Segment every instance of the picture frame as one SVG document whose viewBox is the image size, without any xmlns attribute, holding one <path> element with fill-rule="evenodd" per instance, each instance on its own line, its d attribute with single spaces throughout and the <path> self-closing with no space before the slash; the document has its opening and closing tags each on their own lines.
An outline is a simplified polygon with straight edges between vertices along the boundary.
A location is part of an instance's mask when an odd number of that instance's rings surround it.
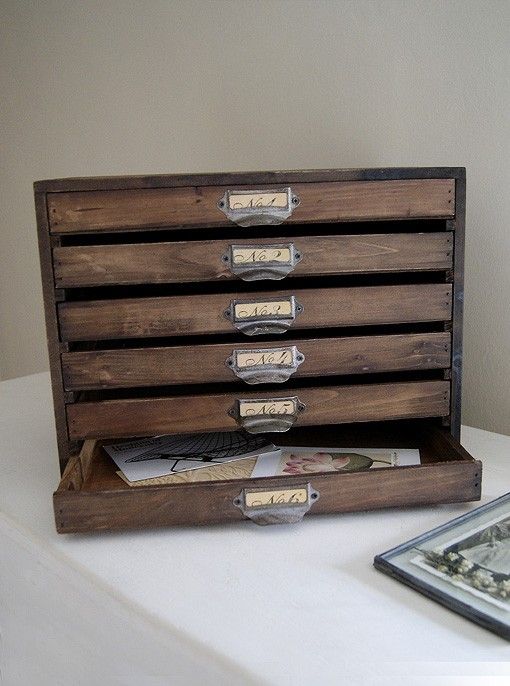
<svg viewBox="0 0 510 686">
<path fill-rule="evenodd" d="M 404 583 L 422 594 L 506 639 L 510 641 L 510 492 L 498 498 L 390 550 L 374 557 L 374 566 L 379 570 Z"/>
</svg>

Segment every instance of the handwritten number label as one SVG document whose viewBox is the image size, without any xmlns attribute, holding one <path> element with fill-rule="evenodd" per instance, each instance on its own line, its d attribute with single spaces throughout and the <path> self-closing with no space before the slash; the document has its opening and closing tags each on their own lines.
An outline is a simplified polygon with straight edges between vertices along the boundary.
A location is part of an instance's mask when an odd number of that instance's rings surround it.
<svg viewBox="0 0 510 686">
<path fill-rule="evenodd" d="M 274 415 L 291 414 L 294 408 L 294 404 L 289 402 L 287 403 L 268 403 L 262 404 L 257 407 L 252 407 L 246 408 L 245 412 L 245 416 L 256 415 L 256 416 L 263 415 Z"/>
<path fill-rule="evenodd" d="M 251 197 L 248 201 L 244 203 L 240 201 L 235 202 L 235 201 L 231 204 L 232 209 L 243 209 L 247 207 L 270 207 L 275 206 L 277 200 L 276 196 L 270 197 L 258 196 L 260 197 Z"/>
<path fill-rule="evenodd" d="M 245 500 L 247 508 L 254 508 L 283 505 L 298 505 L 308 503 L 308 493 L 306 488 L 299 488 L 297 489 L 292 489 L 269 491 L 258 491 L 246 492 Z"/>
<path fill-rule="evenodd" d="M 240 404 L 239 413 L 241 417 L 266 416 L 273 416 L 295 414 L 297 410 L 295 400 L 291 399 L 287 400 L 277 400 L 273 401 L 269 400 L 265 401 L 241 401 Z"/>
<path fill-rule="evenodd" d="M 292 316 L 292 305 L 290 300 L 286 301 L 279 301 L 236 303 L 235 308 L 235 316 L 236 320 L 260 317 L 275 317 Z"/>
<path fill-rule="evenodd" d="M 287 192 L 269 192 L 265 193 L 229 193 L 229 208 L 232 210 L 239 210 L 257 208 L 287 208 L 289 205 L 289 197 Z"/>
<path fill-rule="evenodd" d="M 246 352 L 247 353 L 237 352 L 237 364 L 239 368 L 247 368 L 266 365 L 287 366 L 292 366 L 293 362 L 293 358 L 292 349 L 282 349 L 278 350 L 269 350 Z"/>
<path fill-rule="evenodd" d="M 233 248 L 233 255 L 232 260 L 234 265 L 259 264 L 264 264 L 272 262 L 291 264 L 291 249 L 286 247 L 278 248 L 269 246 L 258 248 L 254 247 L 246 248 Z"/>
</svg>

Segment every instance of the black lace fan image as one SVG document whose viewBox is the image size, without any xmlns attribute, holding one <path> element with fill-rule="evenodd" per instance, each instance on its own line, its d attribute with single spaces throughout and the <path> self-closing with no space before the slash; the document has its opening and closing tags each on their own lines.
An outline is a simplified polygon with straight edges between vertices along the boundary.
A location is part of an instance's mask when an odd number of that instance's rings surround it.
<svg viewBox="0 0 510 686">
<path fill-rule="evenodd" d="M 240 432 L 224 432 L 219 433 L 207 433 L 172 436 L 165 438 L 164 443 L 156 448 L 152 447 L 142 454 L 125 461 L 129 463 L 163 459 L 175 461 L 170 471 L 179 471 L 178 466 L 182 460 L 214 463 L 255 451 L 260 448 L 267 446 L 267 439 L 261 436 L 251 435 Z"/>
</svg>

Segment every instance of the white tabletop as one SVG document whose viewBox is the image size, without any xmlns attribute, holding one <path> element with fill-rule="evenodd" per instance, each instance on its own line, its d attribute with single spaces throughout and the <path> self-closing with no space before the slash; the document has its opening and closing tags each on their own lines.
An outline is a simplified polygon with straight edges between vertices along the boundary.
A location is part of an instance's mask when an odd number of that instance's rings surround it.
<svg viewBox="0 0 510 686">
<path fill-rule="evenodd" d="M 250 522 L 226 526 L 153 530 L 139 532 L 62 536 L 55 533 L 51 497 L 59 478 L 48 374 L 39 374 L 0 383 L 0 632 L 0 670 L 7 686 L 59 686 L 198 684 L 410 684 L 483 684 L 508 683 L 510 644 L 434 603 L 373 569 L 373 556 L 473 508 L 477 503 L 306 518 L 298 525 L 259 527 Z M 484 463 L 482 504 L 510 490 L 510 438 L 464 426 L 463 445 Z"/>
</svg>

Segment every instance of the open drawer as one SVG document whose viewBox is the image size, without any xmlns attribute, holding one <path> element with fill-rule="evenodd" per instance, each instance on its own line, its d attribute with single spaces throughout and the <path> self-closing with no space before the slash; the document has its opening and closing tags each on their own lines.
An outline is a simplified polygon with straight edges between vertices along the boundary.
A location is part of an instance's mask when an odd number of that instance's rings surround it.
<svg viewBox="0 0 510 686">
<path fill-rule="evenodd" d="M 102 448 L 101 441 L 90 439 L 84 442 L 80 453 L 70 459 L 54 498 L 54 506 L 57 530 L 62 533 L 141 528 L 177 525 L 217 523 L 250 518 L 259 523 L 293 522 L 304 514 L 320 514 L 476 500 L 480 498 L 482 464 L 471 457 L 446 429 L 441 428 L 435 420 L 417 420 L 314 427 L 294 428 L 274 441 L 280 445 L 305 445 L 341 447 L 419 448 L 421 465 L 380 468 L 357 472 L 313 473 L 308 476 L 287 476 L 200 481 L 200 470 L 196 470 L 196 482 L 130 487 L 117 473 L 115 465 Z M 263 500 L 265 517 L 261 517 L 260 496 Z M 267 501 L 281 501 L 267 506 Z M 292 498 L 297 499 L 295 509 Z"/>
</svg>

